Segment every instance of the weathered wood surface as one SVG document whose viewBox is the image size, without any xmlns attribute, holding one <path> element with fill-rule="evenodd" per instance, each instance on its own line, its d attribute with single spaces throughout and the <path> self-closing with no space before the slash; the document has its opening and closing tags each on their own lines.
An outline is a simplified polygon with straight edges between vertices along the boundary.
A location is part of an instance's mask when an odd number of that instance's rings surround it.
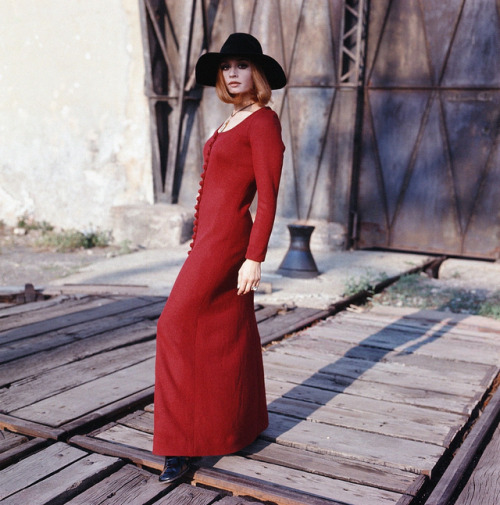
<svg viewBox="0 0 500 505">
<path fill-rule="evenodd" d="M 154 381 L 152 364 L 155 350 L 156 321 L 166 300 L 158 297 L 115 298 L 88 296 L 65 297 L 57 297 L 57 303 L 40 302 L 42 307 L 33 304 L 33 312 L 8 310 L 10 315 L 1 320 L 3 330 L 0 335 L 0 427 L 38 437 L 59 439 L 67 433 L 107 416 L 120 413 L 127 408 L 152 398 Z"/>
<path fill-rule="evenodd" d="M 486 340 L 490 353 L 500 350 L 500 339 L 494 337 L 497 328 L 482 318 L 449 317 L 447 313 L 386 310 L 382 308 L 362 313 L 346 312 L 327 319 L 267 349 L 264 356 L 270 425 L 256 442 L 238 455 L 203 459 L 193 477 L 194 481 L 238 493 L 248 492 L 256 498 L 281 503 L 331 503 L 366 504 L 411 503 L 454 439 L 460 432 L 498 371 L 491 358 L 485 365 L 482 347 Z M 154 408 L 151 404 L 85 436 L 73 437 L 72 442 L 93 451 L 125 458 L 158 470 L 162 460 L 151 455 Z M 470 344 L 466 359 L 456 348 L 465 342 Z M 274 309 L 266 307 L 261 315 L 263 319 Z M 479 340 L 473 345 L 476 332 Z"/>
<path fill-rule="evenodd" d="M 330 478 L 315 474 L 307 474 L 301 470 L 287 468 L 286 471 L 279 465 L 254 460 L 237 456 L 233 456 L 229 458 L 222 458 L 212 464 L 211 468 L 233 473 L 236 467 L 240 474 L 254 479 L 257 481 L 261 480 L 265 482 L 270 480 L 274 485 L 289 487 L 291 482 L 296 483 L 299 490 L 310 495 L 325 498 L 333 498 L 337 501 L 359 505 L 366 505 L 368 497 L 366 486 Z M 371 504 L 382 504 L 397 503 L 401 494 L 372 487 L 370 491 L 369 498 Z M 198 478 L 202 480 L 202 475 Z"/>
<path fill-rule="evenodd" d="M 131 465 L 126 465 L 67 502 L 66 505 L 77 505 L 100 504 L 114 505 L 131 504 L 143 504 L 159 498 L 165 493 L 165 486 L 160 484 L 155 475 Z"/>
<path fill-rule="evenodd" d="M 328 316 L 328 312 L 324 310 L 320 310 L 312 308 L 305 308 L 295 307 L 283 310 L 278 306 L 270 306 L 265 309 L 266 311 L 265 317 L 261 316 L 257 310 L 258 325 L 262 344 L 265 345 L 272 343 L 273 341 L 281 339 L 284 335 L 293 333 L 320 319 Z"/>
<path fill-rule="evenodd" d="M 18 461 L 24 457 L 48 445 L 49 441 L 43 438 L 34 438 L 30 440 L 23 436 L 18 435 L 5 431 L 0 431 L 0 437 L 7 434 L 18 436 L 18 444 L 4 451 L 0 451 L 0 470 Z"/>
<path fill-rule="evenodd" d="M 468 475 L 471 468 L 486 444 L 488 444 L 478 465 L 466 485 L 460 497 L 461 505 L 478 503 L 486 505 L 499 503 L 499 489 L 498 484 L 500 480 L 499 450 L 500 430 L 499 426 L 500 418 L 500 389 L 496 389 L 480 416 L 473 425 L 463 443 L 458 449 L 446 470 L 426 501 L 424 505 L 447 505 L 453 501 Z M 492 440 L 489 438 L 494 431 Z"/>
<path fill-rule="evenodd" d="M 256 306 L 256 315 L 264 344 L 300 329 L 319 317 L 320 322 L 266 349 L 264 356 L 270 425 L 256 442 L 237 455 L 202 459 L 192 477 L 193 482 L 235 494 L 285 505 L 341 503 L 360 505 L 411 504 L 499 371 L 500 327 L 486 319 L 428 311 L 414 311 L 377 308 L 365 312 L 351 311 L 327 318 L 324 311 L 292 307 Z M 41 486 L 39 496 L 49 500 L 70 500 L 75 504 L 111 495 L 109 503 L 124 503 L 123 494 L 130 490 L 131 503 L 201 503 L 209 497 L 191 486 L 180 487 L 183 498 L 176 498 L 168 487 L 157 496 L 145 483 L 151 481 L 150 473 L 122 466 L 128 460 L 156 472 L 162 469 L 162 457 L 151 455 L 154 407 L 152 402 L 156 320 L 165 301 L 154 297 L 116 299 L 88 297 L 60 298 L 57 304 L 47 304 L 33 312 L 16 312 L 2 319 L 7 329 L 0 332 L 0 426 L 20 435 L 6 434 L 2 442 L 9 456 L 4 471 L 20 471 L 37 461 L 29 446 L 48 456 L 59 448 L 64 456 L 54 456 L 55 460 L 76 457 L 66 468 L 99 454 L 114 461 L 95 477 L 87 477 L 70 492 L 46 483 L 64 470 L 51 470 L 53 476 L 41 477 L 28 488 L 10 489 L 8 500 L 32 499 L 27 490 Z M 78 449 L 57 443 L 43 449 L 39 439 L 29 440 L 26 436 L 63 439 L 98 422 L 91 433 L 73 436 L 70 440 Z M 213 503 L 245 503 L 236 496 L 228 497 L 216 493 L 211 499 Z M 134 492 L 145 486 L 154 494 L 143 500 Z"/>
<path fill-rule="evenodd" d="M 89 454 L 81 449 L 58 442 L 15 463 L 0 472 L 0 503 L 7 505 L 51 505 L 55 504 L 76 505 L 102 504 L 111 505 L 164 505 L 168 504 L 205 505 L 215 504 L 224 505 L 246 505 L 251 502 L 236 496 L 225 496 L 225 493 L 182 484 L 176 487 L 158 483 L 157 475 L 114 458 L 97 454 Z M 251 500 L 253 504 L 261 503 Z"/>
<path fill-rule="evenodd" d="M 497 505 L 500 500 L 500 427 L 499 425 L 494 434 L 492 439 L 488 444 L 482 456 L 467 482 L 455 505 L 472 505 L 476 504 L 487 505 Z"/>
<path fill-rule="evenodd" d="M 32 304 L 32 312 L 28 306 L 6 308 L 0 311 L 0 426 L 31 435 L 59 439 L 66 433 L 83 427 L 103 415 L 109 416 L 127 407 L 126 402 L 130 398 L 130 405 L 152 398 L 154 382 L 154 365 L 156 322 L 166 301 L 161 297 L 139 296 L 126 298 L 108 295 L 102 297 L 87 295 L 70 296 L 62 295 L 50 300 Z M 255 310 L 264 345 L 310 323 L 322 311 L 292 307 L 269 306 L 257 306 Z"/>
<path fill-rule="evenodd" d="M 2 454 L 21 444 L 25 443 L 27 440 L 27 438 L 21 435 L 16 434 L 8 432 L 0 432 L 0 454 Z"/>
<path fill-rule="evenodd" d="M 7 505 L 17 505 L 55 503 L 64 503 L 83 489 L 87 488 L 91 483 L 96 482 L 123 464 L 120 460 L 97 454 L 89 454 L 77 448 L 61 443 L 57 443 L 43 450 L 28 457 L 0 472 L 0 503 Z"/>
</svg>

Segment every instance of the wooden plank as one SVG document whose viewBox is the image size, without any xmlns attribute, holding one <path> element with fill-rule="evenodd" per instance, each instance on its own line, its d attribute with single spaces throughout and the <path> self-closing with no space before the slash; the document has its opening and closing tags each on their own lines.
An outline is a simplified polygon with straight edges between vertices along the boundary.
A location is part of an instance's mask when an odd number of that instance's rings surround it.
<svg viewBox="0 0 500 505">
<path fill-rule="evenodd" d="M 221 503 L 215 500 L 221 495 L 215 491 L 192 486 L 185 484 L 181 484 L 155 503 L 155 505 L 209 505 L 215 503 Z"/>
<path fill-rule="evenodd" d="M 104 296 L 123 296 L 127 297 L 136 296 L 143 296 L 151 293 L 151 287 L 147 285 L 127 284 L 74 284 L 69 283 L 56 286 L 49 286 L 43 290 L 43 295 L 55 295 L 60 294 L 65 295 L 86 294 Z"/>
<path fill-rule="evenodd" d="M 78 324 L 87 323 L 109 316 L 126 313 L 136 308 L 142 307 L 156 303 L 158 299 L 150 297 L 143 297 L 141 298 L 134 298 L 106 303 L 100 298 L 100 305 L 95 307 L 82 309 L 76 312 L 69 313 L 32 323 L 0 333 L 0 344 L 4 344 L 9 342 L 50 332 Z"/>
<path fill-rule="evenodd" d="M 462 444 L 456 452 L 454 457 L 425 503 L 425 505 L 440 505 L 447 504 L 452 498 L 457 488 L 473 461 L 476 455 L 482 449 L 497 425 L 500 417 L 500 388 L 495 393 L 479 418 L 473 426 Z"/>
<path fill-rule="evenodd" d="M 461 316 L 464 318 L 461 322 L 448 317 L 449 312 L 436 312 L 435 319 L 428 319 L 424 317 L 419 317 L 418 312 L 399 317 L 397 312 L 392 316 L 369 310 L 365 312 L 344 314 L 339 315 L 339 321 L 344 321 L 355 325 L 359 323 L 371 325 L 374 329 L 378 329 L 386 327 L 393 329 L 411 333 L 424 333 L 437 328 L 445 338 L 456 341 L 470 341 L 496 344 L 498 335 L 500 331 L 492 328 L 486 329 L 478 324 L 472 324 L 468 325 L 464 323 L 466 317 L 472 320 L 476 317 L 481 319 L 481 316 Z M 439 313 L 441 316 L 439 320 L 437 316 Z"/>
<path fill-rule="evenodd" d="M 55 472 L 87 456 L 87 453 L 77 448 L 58 442 L 35 454 L 3 470 L 0 474 L 0 501 L 48 477 Z"/>
<path fill-rule="evenodd" d="M 333 358 L 326 355 L 322 357 L 310 356 L 288 352 L 287 347 L 282 346 L 279 350 L 273 349 L 266 353 L 265 358 L 266 367 L 271 364 L 309 371 L 313 373 L 327 374 L 334 378 L 339 377 L 341 381 L 346 377 L 356 380 L 365 381 L 382 384 L 396 385 L 433 392 L 446 393 L 452 395 L 462 396 L 466 398 L 476 398 L 482 396 L 484 389 L 480 384 L 482 376 L 475 380 L 461 382 L 457 380 L 450 381 L 445 368 L 440 374 L 427 370 L 424 375 L 420 369 L 391 363 L 381 363 L 347 357 Z M 459 368 L 459 364 L 455 364 L 454 368 Z"/>
<path fill-rule="evenodd" d="M 0 455 L 5 452 L 23 443 L 27 442 L 27 438 L 21 435 L 6 431 L 0 431 Z"/>
<path fill-rule="evenodd" d="M 106 298 L 85 296 L 81 297 L 70 298 L 66 300 L 62 300 L 60 304 L 50 305 L 39 310 L 32 310 L 22 311 L 0 320 L 0 335 L 10 330 L 23 326 L 35 324 L 44 321 L 48 319 L 62 316 L 78 312 L 86 308 L 90 309 L 108 303 L 113 303 L 115 300 L 111 298 Z M 37 305 L 27 304 L 25 308 L 34 308 L 39 305 L 37 301 Z"/>
<path fill-rule="evenodd" d="M 246 496 L 250 496 L 255 499 L 279 505 L 346 505 L 331 498 L 324 498 L 306 493 L 290 488 L 289 485 L 285 486 L 277 484 L 271 484 L 263 480 L 254 478 L 248 475 L 240 475 L 233 472 L 227 472 L 219 469 L 207 468 L 202 467 L 194 473 L 192 482 L 228 491 L 236 495 Z"/>
<path fill-rule="evenodd" d="M 356 324 L 364 321 L 376 328 L 388 326 L 410 332 L 425 332 L 431 329 L 440 328 L 447 338 L 459 341 L 466 340 L 482 341 L 495 343 L 495 337 L 500 331 L 500 324 L 494 319 L 471 315 L 454 314 L 450 312 L 418 310 L 409 311 L 403 308 L 389 308 L 379 310 L 376 306 L 365 311 L 359 312 L 351 312 L 339 314 L 337 320 Z"/>
<path fill-rule="evenodd" d="M 264 367 L 266 380 L 270 379 L 288 384 L 288 391 L 295 385 L 331 391 L 330 398 L 339 393 L 346 393 L 359 396 L 438 409 L 456 413 L 465 413 L 470 414 L 477 403 L 479 396 L 468 399 L 462 396 L 453 395 L 435 391 L 431 396 L 426 391 L 403 386 L 386 384 L 382 386 L 379 384 L 367 381 L 363 381 L 341 376 L 335 377 L 319 372 L 313 373 L 303 370 L 294 370 L 284 366 L 272 365 L 265 363 Z"/>
<path fill-rule="evenodd" d="M 15 382 L 7 389 L 0 392 L 0 404 L 3 412 L 8 413 L 22 408 L 47 398 L 69 390 L 80 385 L 129 367 L 155 356 L 155 340 L 116 349 L 110 352 L 102 353 L 49 370 L 39 375 L 32 376 L 28 379 L 23 379 L 20 383 Z"/>
<path fill-rule="evenodd" d="M 2 366 L 7 363 L 31 355 L 37 355 L 41 352 L 65 345 L 76 340 L 76 337 L 70 334 L 61 335 L 56 339 L 50 334 L 33 337 L 6 344 L 0 344 L 0 363 Z"/>
<path fill-rule="evenodd" d="M 255 312 L 257 323 L 260 323 L 266 320 L 275 316 L 279 312 L 284 310 L 283 306 L 275 305 L 267 305 L 263 306 L 255 306 Z"/>
<path fill-rule="evenodd" d="M 247 459 L 237 456 L 229 456 L 215 459 L 212 464 L 212 469 L 254 480 L 255 484 L 251 496 L 255 496 L 257 499 L 275 501 L 275 497 L 255 493 L 261 485 L 278 486 L 296 493 L 303 493 L 303 503 L 314 503 L 313 498 L 336 501 L 353 505 L 381 505 L 396 504 L 401 496 L 397 493 L 338 480 L 262 462 Z M 206 470 L 205 466 L 209 459 L 202 459 L 203 468 L 196 472 L 193 477 L 195 481 L 202 482 L 203 475 Z"/>
<path fill-rule="evenodd" d="M 429 475 L 444 452 L 444 448 L 435 445 L 391 437 L 384 435 L 358 431 L 339 427 L 295 419 L 285 416 L 269 413 L 270 422 L 269 427 L 260 435 L 263 439 L 289 446 L 324 454 L 339 455 L 348 459 L 392 467 L 407 471 Z"/>
<path fill-rule="evenodd" d="M 34 438 L 34 439 L 27 441 L 8 450 L 0 453 L 0 469 L 4 468 L 18 461 L 29 454 L 37 451 L 50 443 L 47 439 L 39 438 Z"/>
<path fill-rule="evenodd" d="M 126 458 L 140 464 L 152 465 L 147 460 L 151 457 L 149 451 L 152 446 L 152 436 L 144 433 L 139 433 L 120 425 L 114 425 L 98 434 L 99 440 L 76 436 L 71 439 L 71 443 L 76 443 L 88 449 Z M 369 477 L 376 487 L 382 487 L 387 481 L 392 482 L 399 478 L 399 487 L 407 489 L 414 489 L 421 486 L 423 482 L 423 477 L 396 470 L 367 465 L 364 465 L 364 475 Z M 325 466 L 331 465 L 331 456 L 326 457 L 310 453 L 309 460 L 316 459 L 319 468 L 324 471 Z M 300 451 L 286 447 L 279 447 L 277 451 L 289 451 L 286 455 L 288 461 L 300 461 Z M 343 472 L 350 472 L 354 468 L 363 468 L 363 465 L 349 460 L 344 460 L 343 464 L 337 463 L 337 468 L 344 467 Z M 160 469 L 162 465 L 162 458 L 157 457 L 156 468 Z M 306 466 L 302 471 L 311 471 Z M 139 446 L 144 450 L 142 452 L 138 451 Z M 256 452 L 250 447 L 250 452 Z M 239 467 L 234 466 L 233 470 Z M 276 451 L 273 456 L 276 457 Z"/>
<path fill-rule="evenodd" d="M 126 465 L 82 493 L 65 503 L 65 505 L 85 505 L 94 504 L 119 505 L 143 505 L 147 503 L 151 503 L 164 494 L 167 486 L 158 482 L 158 477 L 146 471 L 131 465 Z"/>
<path fill-rule="evenodd" d="M 119 444 L 105 440 L 94 438 L 89 436 L 75 435 L 69 439 L 69 443 L 93 452 L 105 455 L 111 456 L 128 460 L 138 465 L 143 466 L 157 470 L 162 470 L 164 465 L 164 457 L 154 455 L 149 451 L 147 451 L 126 445 Z"/>
<path fill-rule="evenodd" d="M 25 407 L 12 411 L 10 415 L 24 419 L 29 419 L 53 427 L 60 426 L 106 405 L 143 390 L 154 385 L 154 358 L 149 358 L 142 362 L 73 388 Z M 76 397 L 79 401 L 75 402 Z"/>
<path fill-rule="evenodd" d="M 401 416 L 390 415 L 383 411 L 382 405 L 378 413 L 367 416 L 365 412 L 354 411 L 338 408 L 313 404 L 309 402 L 279 397 L 275 397 L 268 405 L 268 410 L 275 413 L 326 424 L 373 433 L 377 433 L 397 438 L 401 438 L 448 447 L 450 442 L 462 427 L 464 423 L 456 422 L 451 426 L 434 424 L 432 413 L 426 412 L 420 413 L 427 418 L 425 423 L 411 421 Z"/>
<path fill-rule="evenodd" d="M 404 367 L 409 366 L 421 369 L 420 373 L 434 372 L 441 373 L 446 369 L 446 376 L 450 378 L 450 382 L 456 380 L 463 382 L 469 381 L 487 387 L 496 375 L 498 370 L 497 366 L 478 363 L 459 362 L 448 360 L 445 355 L 440 357 L 430 356 L 424 356 L 412 353 L 402 353 L 369 346 L 365 346 L 353 344 L 328 338 L 319 337 L 314 334 L 314 330 L 310 328 L 286 340 L 285 347 L 287 353 L 315 357 L 336 356 L 340 357 L 345 356 L 355 359 L 360 359 L 380 363 L 396 363 Z M 281 352 L 282 343 L 272 347 L 272 351 Z"/>
<path fill-rule="evenodd" d="M 333 318 L 323 325 L 317 325 L 312 329 L 315 335 L 325 338 L 332 338 L 360 345 L 377 347 L 391 351 L 397 351 L 403 353 L 418 353 L 424 355 L 439 357 L 444 356 L 453 360 L 496 365 L 500 359 L 500 347 L 492 345 L 484 345 L 478 346 L 477 343 L 462 341 L 460 345 L 451 345 L 439 330 L 429 332 L 424 335 L 416 333 L 412 334 L 395 329 L 385 327 L 379 331 L 373 332 L 373 327 L 367 325 L 339 323 Z"/>
<path fill-rule="evenodd" d="M 496 430 L 483 453 L 477 465 L 474 469 L 464 488 L 454 505 L 473 505 L 477 504 L 486 505 L 497 505 L 500 497 L 500 426 L 497 425 Z"/>
<path fill-rule="evenodd" d="M 51 307 L 57 306 L 71 299 L 68 295 L 60 295 L 59 296 L 55 296 L 46 300 L 40 301 L 33 304 L 18 304 L 14 305 L 10 304 L 5 304 L 5 306 L 0 306 L 0 319 L 4 319 L 16 315 L 27 313 L 32 313 L 38 310 L 44 310 Z M 0 332 L 4 329 L 1 325 L 3 321 L 0 324 Z"/>
<path fill-rule="evenodd" d="M 444 437 L 448 429 L 452 429 L 456 426 L 463 426 L 467 420 L 468 416 L 437 410 L 430 410 L 423 407 L 346 394 L 333 395 L 327 390 L 316 389 L 305 386 L 291 386 L 280 381 L 267 380 L 265 385 L 270 402 L 275 398 L 302 400 L 311 404 L 311 410 L 326 406 L 335 409 L 340 409 L 360 413 L 366 417 L 375 418 L 386 416 L 390 419 L 401 419 L 412 424 L 422 424 Z"/>
<path fill-rule="evenodd" d="M 151 452 L 152 450 L 153 438 L 152 434 L 143 432 L 121 425 L 114 425 L 96 435 L 96 438 L 102 439 L 111 442 L 140 449 Z"/>
<path fill-rule="evenodd" d="M 56 503 L 65 503 L 72 498 L 108 475 L 124 464 L 119 460 L 101 455 L 91 454 L 65 467 L 28 487 L 26 487 L 4 501 L 5 505 L 24 505 L 34 503 L 41 505 Z M 23 474 L 20 481 L 25 480 L 27 475 Z M 44 460 L 43 464 L 38 463 L 38 466 L 44 466 L 46 462 Z"/>
<path fill-rule="evenodd" d="M 306 472 L 355 483 L 384 489 L 398 493 L 407 493 L 415 496 L 419 491 L 426 480 L 425 476 L 412 473 L 390 467 L 350 460 L 339 456 L 325 455 L 269 442 L 259 439 L 241 452 L 245 457 Z"/>
<path fill-rule="evenodd" d="M 99 333 L 93 336 L 89 336 L 83 340 L 79 339 L 74 340 L 65 345 L 32 354 L 7 363 L 3 363 L 0 367 L 0 386 L 8 385 L 21 379 L 25 379 L 71 362 L 81 360 L 99 353 L 109 351 L 116 348 L 129 345 L 140 341 L 154 338 L 156 333 L 156 324 L 152 321 L 140 321 L 125 327 L 120 326 L 116 329 L 107 331 L 103 334 Z"/>
<path fill-rule="evenodd" d="M 65 435 L 69 436 L 80 430 L 86 429 L 95 424 L 104 422 L 112 417 L 116 417 L 126 411 L 136 408 L 140 405 L 152 401 L 154 394 L 154 386 L 145 389 L 102 407 L 61 426 Z"/>
<path fill-rule="evenodd" d="M 427 309 L 422 309 L 416 310 L 411 308 L 374 305 L 369 311 L 384 316 L 394 316 L 418 320 L 423 320 L 423 322 L 440 322 L 443 318 L 443 311 Z M 457 328 L 467 328 L 473 332 L 488 333 L 492 332 L 496 333 L 500 332 L 500 321 L 494 319 L 476 315 L 472 316 L 468 314 L 461 314 L 446 312 L 446 318 L 455 324 Z"/>
<path fill-rule="evenodd" d="M 261 502 L 257 502 L 253 500 L 251 502 L 237 496 L 227 496 L 223 498 L 223 499 L 216 502 L 216 505 L 265 505 Z"/>
<path fill-rule="evenodd" d="M 0 414 L 0 428 L 30 436 L 56 440 L 64 434 L 64 430 L 56 428 L 52 428 L 27 420 L 21 419 L 8 415 Z"/>
<path fill-rule="evenodd" d="M 297 331 L 305 327 L 321 318 L 325 317 L 330 313 L 327 311 L 308 308 L 297 308 L 292 311 L 287 312 L 282 315 L 279 314 L 272 318 L 267 319 L 259 324 L 259 330 L 262 344 L 265 345 L 281 338 L 286 335 Z"/>
<path fill-rule="evenodd" d="M 154 320 L 159 314 L 160 305 L 154 304 L 149 306 L 129 311 L 126 316 L 120 314 L 102 318 L 94 321 L 90 324 L 85 322 L 61 329 L 28 338 L 22 339 L 12 342 L 7 346 L 0 347 L 0 363 L 3 363 L 53 349 L 71 343 L 124 328 L 131 326 L 140 322 L 145 319 L 155 334 L 156 328 Z"/>
<path fill-rule="evenodd" d="M 153 413 L 151 412 L 138 411 L 131 415 L 126 417 L 119 420 L 119 423 L 130 428 L 138 430 L 147 433 L 153 434 L 154 424 L 153 426 L 154 418 Z"/>
</svg>

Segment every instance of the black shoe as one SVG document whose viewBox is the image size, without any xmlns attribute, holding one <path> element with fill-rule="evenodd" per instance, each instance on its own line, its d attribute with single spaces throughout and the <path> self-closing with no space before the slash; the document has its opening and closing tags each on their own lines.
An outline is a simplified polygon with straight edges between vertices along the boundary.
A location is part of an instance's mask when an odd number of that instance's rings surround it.
<svg viewBox="0 0 500 505">
<path fill-rule="evenodd" d="M 164 469 L 159 477 L 159 481 L 163 483 L 169 483 L 173 482 L 183 476 L 189 469 L 189 458 L 185 457 L 166 457 L 165 462 Z"/>
</svg>

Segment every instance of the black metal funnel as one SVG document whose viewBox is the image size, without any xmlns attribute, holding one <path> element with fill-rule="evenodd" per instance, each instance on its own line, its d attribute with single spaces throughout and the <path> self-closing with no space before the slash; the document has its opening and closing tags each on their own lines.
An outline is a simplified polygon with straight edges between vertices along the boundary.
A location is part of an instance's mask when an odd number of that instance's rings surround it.
<svg viewBox="0 0 500 505">
<path fill-rule="evenodd" d="M 310 241 L 311 235 L 315 228 L 314 226 L 291 224 L 288 227 L 290 234 L 290 245 L 286 254 L 277 271 L 277 273 L 287 277 L 302 278 L 310 278 L 318 276 L 319 272 L 310 249 Z"/>
</svg>

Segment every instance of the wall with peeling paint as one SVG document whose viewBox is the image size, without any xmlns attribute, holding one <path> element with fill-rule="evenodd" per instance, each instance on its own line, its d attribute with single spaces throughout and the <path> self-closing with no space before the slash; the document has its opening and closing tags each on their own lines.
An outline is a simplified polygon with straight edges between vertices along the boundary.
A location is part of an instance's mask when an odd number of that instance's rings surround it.
<svg viewBox="0 0 500 505">
<path fill-rule="evenodd" d="M 113 206 L 140 203 L 153 203 L 148 105 L 143 89 L 144 71 L 138 0 L 1 0 L 0 5 L 0 158 L 0 220 L 12 226 L 24 213 L 62 228 L 110 230 L 111 226 L 110 210 Z"/>
</svg>

